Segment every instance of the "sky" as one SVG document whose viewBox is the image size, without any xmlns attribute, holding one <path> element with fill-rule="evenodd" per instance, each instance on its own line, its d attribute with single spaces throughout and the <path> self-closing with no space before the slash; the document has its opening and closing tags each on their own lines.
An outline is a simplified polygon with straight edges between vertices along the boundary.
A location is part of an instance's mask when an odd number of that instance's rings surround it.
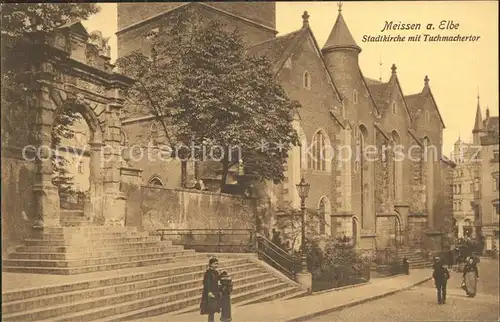
<svg viewBox="0 0 500 322">
<path fill-rule="evenodd" d="M 490 116 L 498 116 L 498 69 L 498 1 L 413 1 L 407 2 L 395 1 L 381 2 L 377 1 L 361 2 L 350 1 L 342 3 L 342 13 L 353 37 L 362 50 L 359 60 L 361 69 L 365 77 L 387 81 L 391 73 L 390 66 L 395 63 L 404 95 L 420 92 L 423 88 L 425 75 L 429 76 L 431 89 L 446 127 L 443 134 L 443 152 L 448 156 L 459 135 L 463 141 L 471 141 L 478 94 L 484 117 L 486 106 L 490 107 Z M 279 35 L 298 30 L 302 25 L 302 13 L 308 10 L 310 26 L 320 46 L 325 43 L 338 14 L 338 3 L 325 1 L 317 2 L 276 2 L 276 24 Z M 100 3 L 101 11 L 83 23 L 89 31 L 101 30 L 105 37 L 111 37 L 112 59 L 116 58 L 117 4 L 113 3 Z M 380 34 L 408 36 L 427 33 L 444 36 L 467 35 L 480 36 L 479 41 L 454 43 L 444 42 L 362 42 L 364 35 L 376 36 Z M 386 21 L 409 23 L 420 23 L 422 27 L 421 31 L 409 30 L 394 30 L 381 32 Z M 451 21 L 453 25 L 460 24 L 456 30 L 438 30 L 437 26 L 442 20 Z M 436 24 L 436 30 L 429 32 L 425 31 L 425 26 L 429 23 Z"/>
</svg>

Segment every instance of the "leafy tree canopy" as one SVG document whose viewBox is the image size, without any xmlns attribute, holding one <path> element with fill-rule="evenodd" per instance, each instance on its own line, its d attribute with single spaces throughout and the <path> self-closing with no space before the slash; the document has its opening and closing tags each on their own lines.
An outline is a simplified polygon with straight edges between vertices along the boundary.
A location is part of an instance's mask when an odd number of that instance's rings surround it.
<svg viewBox="0 0 500 322">
<path fill-rule="evenodd" d="M 284 165 L 291 147 L 298 144 L 298 136 L 291 123 L 291 117 L 300 104 L 289 99 L 272 72 L 272 66 L 268 60 L 247 55 L 244 43 L 237 31 L 228 31 L 227 27 L 218 21 L 190 25 L 185 21 L 194 21 L 178 16 L 176 22 L 172 24 L 169 30 L 159 30 L 153 38 L 151 52 L 145 54 L 136 52 L 118 62 L 120 67 L 138 83 L 129 91 L 138 98 L 138 104 L 146 104 L 149 110 L 161 121 L 173 144 L 195 145 L 198 149 L 190 150 L 198 160 L 221 160 L 224 184 L 230 166 L 243 158 L 246 172 L 277 183 L 283 180 Z"/>
</svg>

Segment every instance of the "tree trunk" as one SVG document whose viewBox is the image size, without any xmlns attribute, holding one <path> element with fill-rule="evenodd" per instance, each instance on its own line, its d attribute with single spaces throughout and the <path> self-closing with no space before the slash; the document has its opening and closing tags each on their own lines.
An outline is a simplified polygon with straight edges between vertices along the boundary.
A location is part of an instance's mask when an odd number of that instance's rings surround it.
<svg viewBox="0 0 500 322">
<path fill-rule="evenodd" d="M 229 166 L 229 157 L 227 149 L 227 146 L 224 151 L 224 156 L 222 161 L 222 175 L 220 189 L 221 187 L 221 192 L 223 191 L 226 183 L 228 174 Z"/>
<path fill-rule="evenodd" d="M 186 188 L 187 182 L 187 161 L 183 160 L 181 162 L 181 186 L 182 188 Z"/>
</svg>

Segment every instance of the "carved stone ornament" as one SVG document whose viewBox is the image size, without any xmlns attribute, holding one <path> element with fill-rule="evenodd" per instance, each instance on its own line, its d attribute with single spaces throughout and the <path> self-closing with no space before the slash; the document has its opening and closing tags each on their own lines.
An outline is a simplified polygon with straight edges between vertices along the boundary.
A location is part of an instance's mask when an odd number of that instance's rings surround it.
<svg viewBox="0 0 500 322">
<path fill-rule="evenodd" d="M 59 34 L 57 35 L 56 36 L 54 42 L 55 47 L 65 50 L 66 50 L 67 44 L 67 40 L 66 36 L 62 35 L 63 34 Z"/>
</svg>

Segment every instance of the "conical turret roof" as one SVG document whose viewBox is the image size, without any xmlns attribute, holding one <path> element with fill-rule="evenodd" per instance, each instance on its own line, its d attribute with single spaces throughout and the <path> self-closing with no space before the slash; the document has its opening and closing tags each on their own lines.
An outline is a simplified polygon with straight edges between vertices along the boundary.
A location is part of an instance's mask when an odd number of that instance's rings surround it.
<svg viewBox="0 0 500 322">
<path fill-rule="evenodd" d="M 324 50 L 344 48 L 350 48 L 358 50 L 360 53 L 361 49 L 356 43 L 348 28 L 346 23 L 343 17 L 341 10 L 339 10 L 339 14 L 330 34 L 325 44 L 322 49 L 324 52 Z"/>
</svg>

